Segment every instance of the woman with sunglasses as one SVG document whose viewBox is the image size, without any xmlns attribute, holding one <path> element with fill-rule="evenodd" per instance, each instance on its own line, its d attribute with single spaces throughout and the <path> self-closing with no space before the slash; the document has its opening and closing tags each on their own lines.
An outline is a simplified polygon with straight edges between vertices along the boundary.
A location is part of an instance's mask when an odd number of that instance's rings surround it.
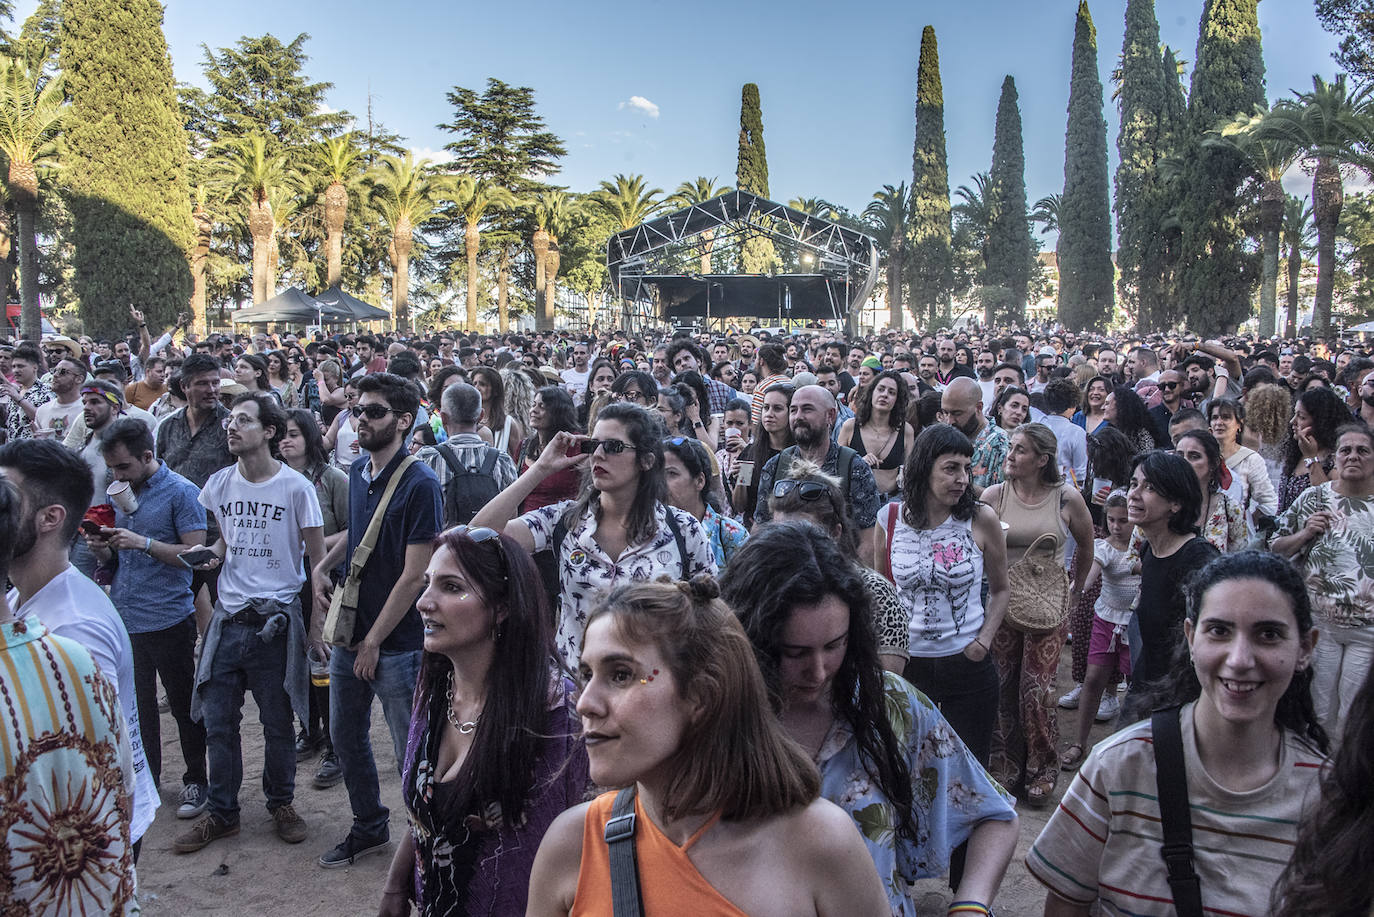
<svg viewBox="0 0 1374 917">
<path fill-rule="evenodd" d="M 700 522 L 710 542 L 718 569 L 722 569 L 749 535 L 741 524 L 724 515 L 719 492 L 719 476 L 712 470 L 711 457 L 702 443 L 689 437 L 678 436 L 664 439 L 664 471 L 668 497 L 667 503 L 689 513 Z"/>
<path fill-rule="evenodd" d="M 425 590 L 416 603 L 424 626 L 424 647 L 405 752 L 402 791 L 411 826 L 398 843 L 383 892 L 380 914 L 392 917 L 407 914 L 413 899 L 420 914 L 525 914 L 530 873 L 537 850 L 550 824 L 562 812 L 588 798 L 588 763 L 576 713 L 574 683 L 562 674 L 553 647 L 548 603 L 529 555 L 511 539 L 489 529 L 460 526 L 439 535 L 426 574 Z"/>
<path fill-rule="evenodd" d="M 357 432 L 358 424 L 357 403 L 358 399 L 357 378 L 345 380 L 341 388 L 345 395 L 345 408 L 338 413 L 323 439 L 326 448 L 332 451 L 334 464 L 346 472 L 361 453 Z"/>
<path fill-rule="evenodd" d="M 795 390 L 792 385 L 780 384 L 772 387 L 764 394 L 758 423 L 755 427 L 751 442 L 739 455 L 732 484 L 733 506 L 742 509 L 744 524 L 752 529 L 755 508 L 757 504 L 760 475 L 767 462 L 783 450 L 795 444 L 789 421 L 790 403 Z"/>
<path fill-rule="evenodd" d="M 788 734 L 819 764 L 822 795 L 848 812 L 861 832 L 888 895 L 890 914 L 912 917 L 918 912 L 908 888 L 915 879 L 941 876 L 948 867 L 953 849 L 968 841 L 967 865 L 957 880 L 951 913 L 986 913 L 1016 847 L 1017 821 L 1010 798 L 995 784 L 932 703 L 908 683 L 880 667 L 871 611 L 859 566 L 845 557 L 829 534 L 810 523 L 795 521 L 763 526 L 739 554 L 722 581 L 722 597 L 735 610 L 749 636 L 774 708 Z"/>
<path fill-rule="evenodd" d="M 747 915 L 871 915 L 888 913 L 880 880 L 848 815 L 819 796 L 816 767 L 786 734 L 773 713 L 749 640 L 709 576 L 691 582 L 627 584 L 612 590 L 590 611 L 578 709 L 586 737 L 591 777 L 597 785 L 632 789 L 634 874 L 644 914 L 740 917 Z M 627 894 L 623 876 L 615 876 L 605 835 L 619 794 L 612 792 L 560 815 L 546 835 L 530 877 L 530 917 L 602 917 L 613 913 L 617 888 Z"/>
<path fill-rule="evenodd" d="M 476 514 L 472 524 L 501 529 L 531 553 L 552 550 L 558 559 L 561 590 L 556 646 L 571 668 L 580 657 L 582 628 L 595 596 L 605 588 L 632 580 L 652 580 L 663 574 L 678 579 L 716 571 L 715 556 L 699 522 L 688 513 L 666 505 L 667 493 L 664 476 L 663 427 L 657 413 L 636 405 L 615 402 L 602 410 L 591 437 L 562 431 L 554 436 L 531 467 Z M 517 515 L 520 504 L 550 476 L 575 467 L 585 469 L 580 496 Z"/>
</svg>

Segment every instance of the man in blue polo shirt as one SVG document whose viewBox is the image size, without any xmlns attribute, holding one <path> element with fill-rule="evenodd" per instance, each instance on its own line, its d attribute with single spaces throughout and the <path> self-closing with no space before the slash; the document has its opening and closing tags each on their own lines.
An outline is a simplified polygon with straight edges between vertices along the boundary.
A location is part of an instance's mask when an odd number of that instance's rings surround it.
<svg viewBox="0 0 1374 917">
<path fill-rule="evenodd" d="M 377 769 L 368 735 L 372 698 L 378 697 L 391 735 L 398 769 L 402 766 L 413 695 L 422 654 L 423 630 L 415 603 L 422 590 L 433 539 L 442 528 L 442 492 L 435 473 L 421 461 L 408 466 L 391 497 L 373 550 L 361 578 L 354 642 L 349 648 L 335 648 L 330 659 L 330 732 L 348 792 L 355 822 L 345 840 L 319 858 L 320 866 L 331 868 L 349 865 L 361 856 L 384 850 L 389 842 L 388 809 L 381 803 Z M 389 482 L 408 453 L 402 447 L 419 409 L 419 392 L 411 383 L 391 373 L 372 373 L 359 380 L 359 444 L 370 460 L 354 462 L 350 472 L 348 539 L 337 543 L 314 570 L 318 615 L 328 609 L 329 572 L 341 559 L 347 567 L 367 528 Z"/>
</svg>

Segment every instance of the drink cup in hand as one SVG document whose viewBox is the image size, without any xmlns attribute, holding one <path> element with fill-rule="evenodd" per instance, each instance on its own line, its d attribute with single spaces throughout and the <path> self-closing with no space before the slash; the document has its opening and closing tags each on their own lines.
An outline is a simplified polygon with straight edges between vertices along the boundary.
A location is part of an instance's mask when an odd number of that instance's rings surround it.
<svg viewBox="0 0 1374 917">
<path fill-rule="evenodd" d="M 130 514 L 135 513 L 138 507 L 138 502 L 129 483 L 125 481 L 114 481 L 107 489 L 107 495 L 112 503 L 125 513 Z"/>
</svg>

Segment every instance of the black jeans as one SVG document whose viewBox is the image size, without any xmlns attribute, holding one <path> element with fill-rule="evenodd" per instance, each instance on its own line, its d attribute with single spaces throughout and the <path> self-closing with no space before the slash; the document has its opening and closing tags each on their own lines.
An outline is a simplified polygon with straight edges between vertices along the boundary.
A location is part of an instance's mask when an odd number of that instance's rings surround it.
<svg viewBox="0 0 1374 917">
<path fill-rule="evenodd" d="M 177 722 L 181 749 L 185 762 L 183 785 L 194 783 L 206 786 L 206 734 L 204 725 L 191 718 L 190 707 L 195 677 L 194 649 L 197 633 L 194 616 L 190 615 L 176 624 L 159 631 L 130 634 L 141 736 L 147 760 L 155 782 L 160 785 L 162 757 L 157 691 L 157 680 L 159 675 L 166 690 L 171 713 Z"/>
</svg>

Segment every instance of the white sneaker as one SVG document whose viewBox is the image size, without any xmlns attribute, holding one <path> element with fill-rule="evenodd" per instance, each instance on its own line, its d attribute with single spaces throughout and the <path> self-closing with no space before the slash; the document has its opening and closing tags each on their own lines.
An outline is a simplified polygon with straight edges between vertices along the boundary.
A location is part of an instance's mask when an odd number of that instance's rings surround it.
<svg viewBox="0 0 1374 917">
<path fill-rule="evenodd" d="M 1120 707 L 1120 702 L 1114 693 L 1104 693 L 1095 716 L 1096 722 L 1107 722 L 1113 720 L 1118 715 Z"/>
<path fill-rule="evenodd" d="M 1076 684 L 1071 691 L 1060 697 L 1057 704 L 1061 708 L 1071 710 L 1077 709 L 1079 705 L 1079 698 L 1082 688 L 1082 684 Z"/>
</svg>

